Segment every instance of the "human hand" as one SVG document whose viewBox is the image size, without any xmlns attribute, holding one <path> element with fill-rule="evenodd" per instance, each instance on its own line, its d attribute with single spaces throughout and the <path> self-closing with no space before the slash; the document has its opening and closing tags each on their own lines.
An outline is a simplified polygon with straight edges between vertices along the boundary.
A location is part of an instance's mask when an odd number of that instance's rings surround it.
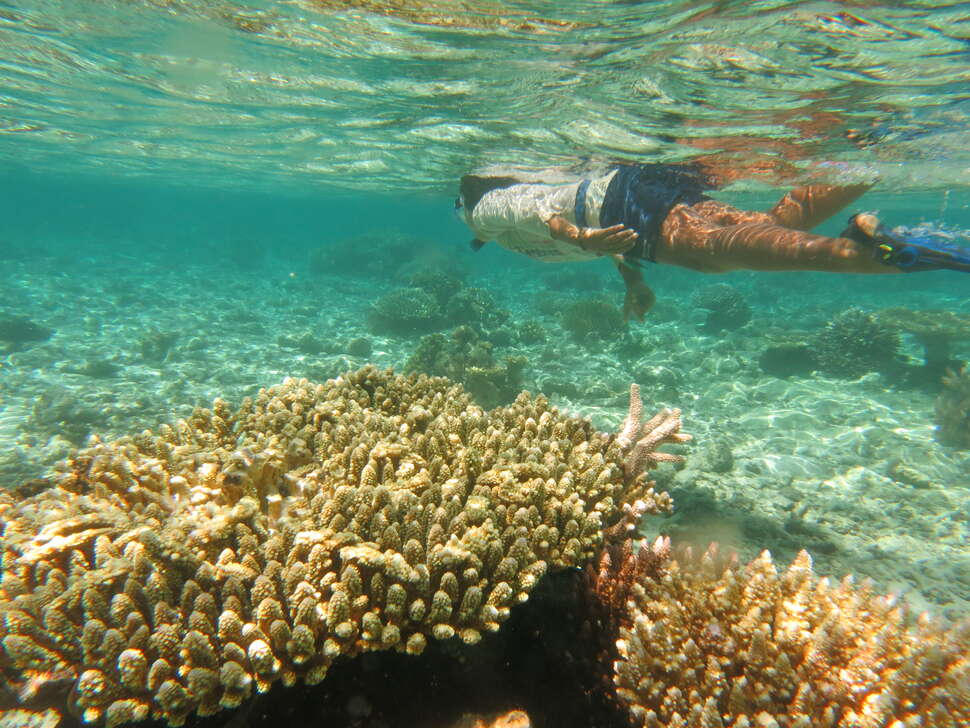
<svg viewBox="0 0 970 728">
<path fill-rule="evenodd" d="M 579 228 L 577 244 L 585 250 L 597 253 L 601 255 L 609 255 L 623 253 L 631 249 L 636 242 L 638 235 L 636 231 L 621 224 L 605 228 Z"/>
<path fill-rule="evenodd" d="M 638 322 L 643 322 L 645 314 L 651 309 L 656 300 L 655 294 L 642 280 L 628 283 L 623 306 L 624 320 L 627 321 L 634 317 Z"/>
</svg>

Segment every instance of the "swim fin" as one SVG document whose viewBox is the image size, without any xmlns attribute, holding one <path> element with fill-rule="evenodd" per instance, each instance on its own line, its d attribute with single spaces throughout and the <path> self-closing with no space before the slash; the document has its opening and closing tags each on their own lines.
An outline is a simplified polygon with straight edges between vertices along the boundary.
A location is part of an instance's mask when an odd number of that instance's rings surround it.
<svg viewBox="0 0 970 728">
<path fill-rule="evenodd" d="M 873 213 L 859 213 L 849 218 L 848 226 L 841 235 L 873 248 L 874 256 L 887 265 L 892 265 L 906 272 L 918 272 L 943 269 L 970 272 L 970 249 L 914 231 L 907 231 L 900 228 L 888 232 Z"/>
</svg>

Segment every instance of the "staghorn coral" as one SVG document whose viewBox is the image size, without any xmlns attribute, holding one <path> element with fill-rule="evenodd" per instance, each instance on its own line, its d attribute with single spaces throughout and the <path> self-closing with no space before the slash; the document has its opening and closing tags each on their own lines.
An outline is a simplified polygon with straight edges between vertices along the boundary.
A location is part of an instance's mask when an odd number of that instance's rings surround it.
<svg viewBox="0 0 970 728">
<path fill-rule="evenodd" d="M 624 456 L 624 467 L 628 477 L 634 478 L 637 474 L 656 467 L 660 462 L 681 462 L 685 459 L 679 455 L 659 451 L 660 445 L 686 442 L 691 439 L 691 435 L 680 432 L 680 410 L 665 408 L 646 422 L 642 422 L 642 402 L 638 384 L 632 384 L 630 390 L 630 398 L 627 416 L 622 423 L 616 438 L 617 443 Z"/>
<path fill-rule="evenodd" d="M 628 452 L 637 445 L 594 431 L 587 421 L 562 416 L 542 399 L 521 395 L 512 405 L 487 412 L 471 405 L 466 392 L 442 378 L 402 377 L 367 368 L 321 385 L 294 379 L 265 391 L 233 412 L 223 400 L 177 424 L 110 444 L 95 442 L 65 464 L 55 487 L 16 503 L 9 496 L 0 506 L 3 556 L 0 589 L 0 673 L 19 698 L 22 708 L 39 709 L 25 688 L 49 675 L 68 676 L 72 685 L 67 707 L 86 721 L 114 726 L 152 716 L 180 726 L 189 714 L 207 715 L 240 705 L 254 690 L 266 691 L 274 683 L 321 682 L 335 658 L 378 649 L 421 654 L 429 638 L 478 642 L 483 631 L 495 631 L 547 570 L 582 565 L 606 538 L 624 538 L 642 513 L 669 510 L 667 494 L 656 494 L 644 474 L 629 474 Z"/>
<path fill-rule="evenodd" d="M 652 562 L 642 571 L 646 577 L 629 586 L 628 614 L 616 645 L 621 657 L 614 667 L 618 696 L 627 703 L 634 724 L 652 728 L 842 727 L 847 728 L 959 728 L 970 724 L 970 622 L 946 629 L 923 614 L 909 630 L 904 608 L 891 597 L 874 597 L 867 586 L 856 587 L 849 578 L 837 585 L 813 576 L 810 557 L 803 550 L 784 574 L 779 574 L 767 551 L 744 568 L 712 547 L 700 559 L 685 551 L 665 567 Z"/>
</svg>

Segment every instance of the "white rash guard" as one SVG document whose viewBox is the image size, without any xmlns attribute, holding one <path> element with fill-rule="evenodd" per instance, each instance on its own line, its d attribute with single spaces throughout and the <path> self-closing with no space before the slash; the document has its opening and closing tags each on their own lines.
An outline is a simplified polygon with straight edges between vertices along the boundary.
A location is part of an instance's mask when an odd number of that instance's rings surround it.
<svg viewBox="0 0 970 728">
<path fill-rule="evenodd" d="M 506 249 L 546 262 L 582 261 L 598 257 L 596 253 L 584 250 L 576 245 L 552 238 L 548 226 L 549 219 L 557 215 L 576 225 L 576 198 L 582 180 L 560 185 L 536 184 L 516 184 L 506 188 L 493 190 L 483 195 L 466 220 L 481 241 L 493 240 Z M 615 170 L 606 175 L 590 180 L 585 192 L 586 221 L 589 227 L 600 228 L 599 215 L 607 187 L 615 174 Z"/>
</svg>

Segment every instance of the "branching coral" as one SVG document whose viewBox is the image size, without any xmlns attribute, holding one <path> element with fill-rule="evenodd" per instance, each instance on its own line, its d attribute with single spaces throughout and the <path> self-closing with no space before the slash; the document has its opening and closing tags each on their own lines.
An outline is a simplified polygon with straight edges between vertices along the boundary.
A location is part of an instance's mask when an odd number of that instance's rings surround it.
<svg viewBox="0 0 970 728">
<path fill-rule="evenodd" d="M 438 376 L 445 376 L 464 385 L 479 405 L 491 407 L 511 402 L 522 389 L 522 371 L 527 363 L 526 358 L 519 355 L 506 357 L 501 363 L 492 353 L 492 343 L 482 339 L 472 327 L 466 325 L 455 328 L 448 336 L 439 333 L 429 334 L 422 337 L 406 365 L 407 370 Z"/>
<path fill-rule="evenodd" d="M 820 369 L 830 375 L 846 378 L 857 378 L 870 372 L 891 370 L 899 365 L 899 350 L 901 343 L 897 328 L 889 325 L 882 318 L 855 308 L 851 308 L 835 316 L 815 337 L 815 358 Z"/>
<path fill-rule="evenodd" d="M 868 587 L 856 587 L 849 578 L 837 586 L 813 577 L 810 557 L 803 551 L 784 574 L 779 574 L 767 552 L 743 568 L 713 548 L 698 559 L 686 551 L 663 568 L 651 562 L 642 579 L 629 586 L 630 599 L 617 646 L 620 656 L 614 671 L 618 694 L 628 705 L 634 724 L 651 728 L 843 727 L 862 728 L 959 728 L 970 724 L 970 622 L 947 629 L 923 615 L 910 630 L 904 608 L 890 598 L 872 596 Z M 614 569 L 624 587 L 623 575 L 638 569 Z"/>
<path fill-rule="evenodd" d="M 222 400 L 176 425 L 110 444 L 95 443 L 67 462 L 54 488 L 15 504 L 9 498 L 0 508 L 3 556 L 0 590 L 0 671 L 25 708 L 38 709 L 24 689 L 33 681 L 66 674 L 73 684 L 68 707 L 87 721 L 115 726 L 152 715 L 179 726 L 191 712 L 203 715 L 239 705 L 255 689 L 263 691 L 276 682 L 320 682 L 337 656 L 388 649 L 420 654 L 429 638 L 476 642 L 483 631 L 497 630 L 514 604 L 525 600 L 545 570 L 582 565 L 607 537 L 626 536 L 641 513 L 669 510 L 668 496 L 655 493 L 645 475 L 632 473 L 618 438 L 594 431 L 587 421 L 562 416 L 543 399 L 521 395 L 512 405 L 487 412 L 475 407 L 461 388 L 439 378 L 397 376 L 367 368 L 320 386 L 294 379 L 265 391 L 234 412 Z"/>
<path fill-rule="evenodd" d="M 629 477 L 654 467 L 662 462 L 679 462 L 684 459 L 679 455 L 660 451 L 659 447 L 663 444 L 672 443 L 681 443 L 691 440 L 691 435 L 680 432 L 680 409 L 664 409 L 646 422 L 642 422 L 642 403 L 638 384 L 631 384 L 628 414 L 617 436 L 617 443 L 624 455 L 624 467 Z"/>
</svg>

